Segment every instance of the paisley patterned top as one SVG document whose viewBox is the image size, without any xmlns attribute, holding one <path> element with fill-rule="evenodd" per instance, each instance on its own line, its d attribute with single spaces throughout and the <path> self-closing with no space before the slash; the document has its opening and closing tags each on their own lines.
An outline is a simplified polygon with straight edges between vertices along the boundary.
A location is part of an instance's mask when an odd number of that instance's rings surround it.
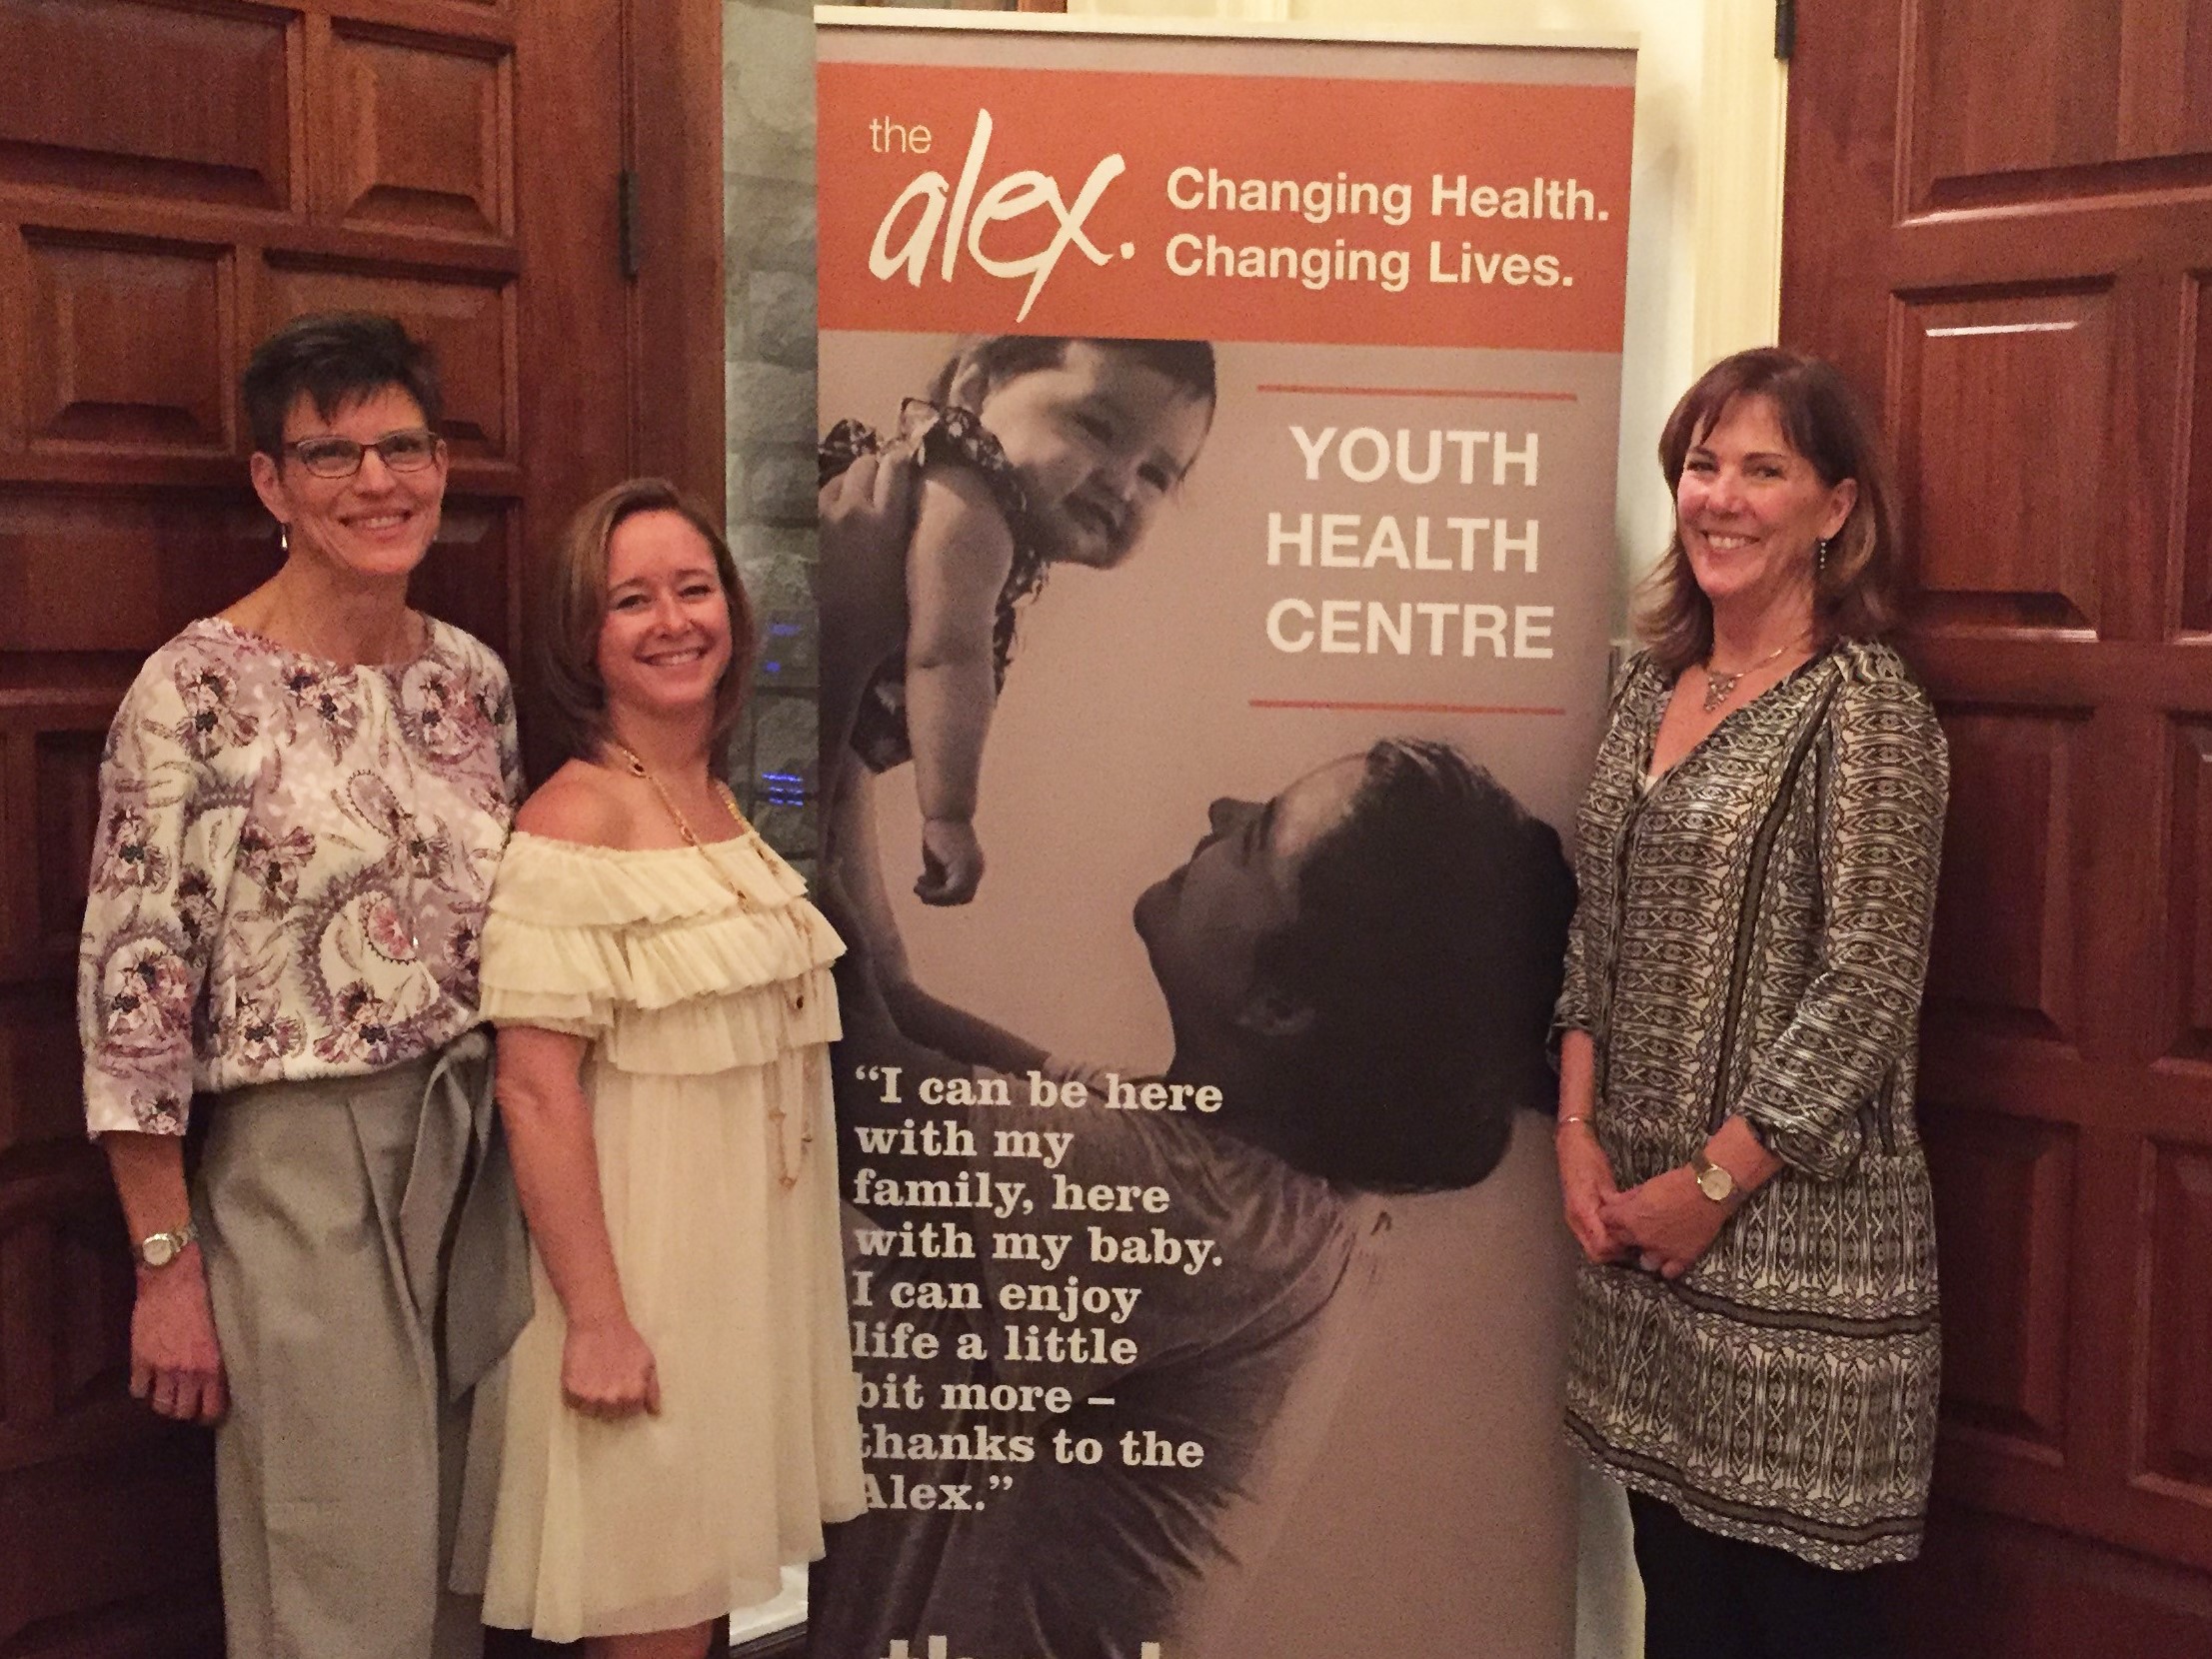
<svg viewBox="0 0 2212 1659">
<path fill-rule="evenodd" d="M 1558 1020 L 1593 1037 L 1598 1088 L 1593 1125 L 1623 1188 L 1687 1161 L 1728 1113 L 1742 1114 L 1785 1165 L 1724 1227 L 1708 1253 L 1672 1284 L 1628 1265 L 1582 1265 L 1569 1364 L 1568 1437 L 1611 1476 L 1672 1504 L 1699 1526 L 1847 1570 L 1917 1554 L 1934 1447 L 1939 1349 L 1934 1243 L 1928 1179 L 1912 1110 L 1917 1031 L 1947 791 L 1946 745 L 1926 696 L 1887 647 L 1841 642 L 1735 713 L 1648 791 L 1642 787 L 1671 685 L 1640 655 L 1627 668 L 1579 821 L 1578 902 Z"/>
<path fill-rule="evenodd" d="M 982 478 L 1007 520 L 1014 542 L 1014 557 L 996 604 L 993 633 L 995 691 L 1003 689 L 1014 648 L 1019 608 L 1043 590 L 1048 563 L 1029 524 L 1027 499 L 1013 465 L 996 437 L 967 409 L 908 398 L 903 404 L 899 439 L 914 444 L 923 468 L 964 467 Z M 902 655 L 878 667 L 857 710 L 850 746 L 873 773 L 884 773 L 913 759 L 906 712 L 905 662 Z M 822 486 L 844 473 L 862 455 L 880 452 L 885 442 L 873 428 L 852 419 L 835 424 L 818 448 L 818 478 Z"/>
<path fill-rule="evenodd" d="M 89 1129 L 183 1133 L 191 1094 L 277 1080 L 367 1073 L 430 1052 L 476 1023 L 479 940 L 490 887 L 522 785 L 510 684 L 498 657 L 471 636 L 432 620 L 426 651 L 409 664 L 340 669 L 213 618 L 193 623 L 147 660 L 114 719 L 100 770 L 100 813 L 80 954 L 78 1005 Z"/>
</svg>

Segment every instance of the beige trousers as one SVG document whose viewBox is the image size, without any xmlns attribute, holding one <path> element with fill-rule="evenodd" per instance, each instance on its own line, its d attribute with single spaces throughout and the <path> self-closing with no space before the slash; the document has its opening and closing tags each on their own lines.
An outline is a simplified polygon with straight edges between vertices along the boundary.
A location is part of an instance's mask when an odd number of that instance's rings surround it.
<svg viewBox="0 0 2212 1659">
<path fill-rule="evenodd" d="M 467 1470 L 471 1410 L 482 1405 L 496 1424 L 500 1371 L 481 1389 L 471 1387 L 529 1313 L 526 1277 L 518 1316 L 510 1276 L 525 1258 L 510 1175 L 491 1123 L 483 1039 L 474 1037 L 458 1063 L 433 1056 L 367 1076 L 247 1087 L 215 1099 L 194 1199 L 232 1405 L 217 1433 L 216 1465 L 221 1564 L 230 1659 L 467 1659 L 482 1652 L 477 1602 L 444 1589 L 455 1552 L 483 1550 L 496 1471 Z M 511 1234 L 518 1261 L 493 1266 L 456 1264 L 457 1238 L 486 1232 Z"/>
</svg>

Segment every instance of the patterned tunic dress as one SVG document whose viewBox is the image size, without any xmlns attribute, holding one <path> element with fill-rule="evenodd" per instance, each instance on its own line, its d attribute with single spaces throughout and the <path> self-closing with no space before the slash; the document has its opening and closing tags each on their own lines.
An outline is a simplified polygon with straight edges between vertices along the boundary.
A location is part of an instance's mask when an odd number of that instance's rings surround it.
<svg viewBox="0 0 2212 1659">
<path fill-rule="evenodd" d="M 1674 1283 L 1624 1265 L 1582 1265 L 1569 1364 L 1568 1437 L 1598 1467 L 1713 1532 L 1783 1549 L 1822 1566 L 1849 1570 L 1917 1554 L 1933 1454 L 1939 1350 L 1935 1254 L 1928 1179 L 1912 1110 L 1916 1039 L 1947 789 L 1946 745 L 1927 698 L 1888 648 L 1843 641 L 1735 713 L 1653 786 L 1643 787 L 1671 684 L 1641 655 L 1626 670 L 1579 822 L 1578 903 L 1558 1021 L 1592 1036 L 1596 1071 L 1595 1130 L 1623 1189 L 1685 1162 L 1729 1113 L 1743 1115 L 1786 1167 L 1747 1200 L 1699 1262 Z"/>
</svg>

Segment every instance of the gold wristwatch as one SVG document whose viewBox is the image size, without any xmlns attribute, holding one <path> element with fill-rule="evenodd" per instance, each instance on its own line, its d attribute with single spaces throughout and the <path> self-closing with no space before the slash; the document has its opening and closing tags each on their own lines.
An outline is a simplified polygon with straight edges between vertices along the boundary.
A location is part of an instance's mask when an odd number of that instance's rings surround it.
<svg viewBox="0 0 2212 1659">
<path fill-rule="evenodd" d="M 188 1219 L 184 1226 L 175 1230 L 155 1232 L 139 1240 L 136 1249 L 138 1258 L 146 1267 L 158 1269 L 169 1265 L 197 1238 L 196 1225 Z"/>
<path fill-rule="evenodd" d="M 1708 1199 L 1717 1204 L 1726 1203 L 1737 1192 L 1737 1184 L 1731 1173 L 1700 1149 L 1691 1156 L 1690 1164 L 1698 1189 Z"/>
</svg>

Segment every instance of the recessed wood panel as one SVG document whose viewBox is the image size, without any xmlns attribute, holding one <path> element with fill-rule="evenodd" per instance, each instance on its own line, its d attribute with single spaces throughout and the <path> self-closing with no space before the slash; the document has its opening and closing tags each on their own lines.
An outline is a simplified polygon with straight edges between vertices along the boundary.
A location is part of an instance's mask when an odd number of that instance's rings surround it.
<svg viewBox="0 0 2212 1659">
<path fill-rule="evenodd" d="M 2158 158 L 2188 155 L 2201 157 L 2212 148 L 2212 17 L 2203 6 L 2153 0 L 2133 5 L 2123 15 L 2123 68 L 2121 76 L 2119 149 L 2129 158 Z"/>
<path fill-rule="evenodd" d="M 2076 1030 L 2075 877 L 2078 756 L 2084 729 L 2081 720 L 2041 712 L 1977 709 L 1944 711 L 1943 723 L 1950 747 L 1951 787 L 1928 984 L 1929 999 L 1947 1004 L 1953 1014 L 1998 1031 L 2071 1042 Z"/>
<path fill-rule="evenodd" d="M 2076 1534 L 2010 1521 L 1960 1503 L 1946 1504 L 1939 1495 L 1929 1521 L 1925 1552 L 1917 1564 L 1883 1573 L 1882 1597 L 1901 1659 L 2197 1659 L 2212 1651 L 2212 1592 L 2202 1575 L 2151 1560 L 2139 1552 L 2101 1547 Z"/>
<path fill-rule="evenodd" d="M 76 1035 L 73 991 L 69 984 L 50 982 L 29 986 L 0 985 L 0 1160 L 33 1143 L 54 1143 L 74 1147 L 84 1144 L 85 1122 L 81 1083 L 82 1051 Z"/>
<path fill-rule="evenodd" d="M 362 310 L 391 314 L 436 351 L 445 403 L 443 431 L 455 453 L 512 459 L 515 433 L 515 287 L 505 278 L 427 276 L 272 256 L 263 284 L 266 331 L 298 315 L 328 310 Z"/>
<path fill-rule="evenodd" d="M 2111 377 L 2109 298 L 2102 290 L 1929 297 L 1903 301 L 1903 391 L 1897 445 L 1908 527 L 1925 613 L 1931 621 L 2057 629 L 2095 628 L 2097 620 L 2097 538 L 2105 479 L 2105 429 Z"/>
<path fill-rule="evenodd" d="M 2166 983 L 2172 1033 L 2166 1051 L 2181 1058 L 2212 1059 L 2212 724 L 2178 723 L 2174 734 L 2173 815 L 2167 856 L 2168 877 Z"/>
<path fill-rule="evenodd" d="M 2212 1145 L 2153 1141 L 2146 1146 L 2147 1292 L 2142 1312 L 2144 1436 L 2138 1472 L 2197 1488 L 2201 1501 L 2212 1502 Z"/>
<path fill-rule="evenodd" d="M 251 497 L 182 495 L 169 497 L 81 496 L 58 493 L 0 496 L 0 652 L 151 652 L 192 619 L 222 609 L 275 572 L 278 559 L 273 523 Z"/>
<path fill-rule="evenodd" d="M 9 65 L 0 102 L 0 180 L 274 207 L 288 206 L 291 187 L 288 30 L 298 25 L 284 10 L 218 1 L 188 8 L 117 0 L 39 0 L 0 6 L 0 65 Z"/>
<path fill-rule="evenodd" d="M 509 91 L 510 60 L 494 46 L 473 50 L 339 27 L 332 42 L 334 115 L 325 199 L 332 216 L 360 225 L 502 235 L 511 232 L 512 107 Z"/>
<path fill-rule="evenodd" d="M 1917 38 L 1908 36 L 1905 75 L 1911 88 L 1909 149 L 1923 184 L 2107 162 L 2118 155 L 2122 7 L 2113 0 L 2043 0 L 2036 27 L 2022 28 L 2018 0 L 1929 0 L 1915 7 Z"/>
<path fill-rule="evenodd" d="M 127 1378 L 133 1271 L 112 1198 L 86 1191 L 87 1182 L 48 1178 L 29 1181 L 0 1216 L 0 1334 L 4 1334 L 6 1358 L 0 1360 L 0 1433 L 21 1433 L 87 1411 L 114 1410 L 113 1402 Z M 97 1166 L 84 1171 L 98 1181 Z"/>
<path fill-rule="evenodd" d="M 30 326 L 25 332 L 24 426 L 34 444 L 51 443 L 125 453 L 151 451 L 222 452 L 230 446 L 232 430 L 226 345 L 229 335 L 229 259 L 225 251 L 31 232 L 25 238 L 30 277 Z"/>
<path fill-rule="evenodd" d="M 2057 1457 L 2066 1411 L 2067 1302 L 2076 1141 L 2072 1127 L 1941 1107 L 1922 1114 L 1935 1199 L 1944 1304 L 1965 1315 L 1944 1320 L 1943 1386 L 1946 1414 L 1954 1421 L 1999 1435 L 2044 1460 Z"/>
<path fill-rule="evenodd" d="M 508 607 L 515 546 L 515 504 L 449 496 L 444 506 L 439 534 L 411 583 L 410 598 L 416 606 L 469 632 L 505 656 L 510 654 Z"/>
<path fill-rule="evenodd" d="M 98 772 L 105 736 L 104 730 L 38 731 L 32 739 L 37 834 L 36 846 L 38 877 L 35 946 L 51 958 L 72 951 L 83 920 L 93 842 L 98 821 Z"/>
<path fill-rule="evenodd" d="M 2193 360 L 2187 365 L 2191 402 L 2186 467 L 2187 528 L 2182 576 L 2181 627 L 2190 632 L 2212 632 L 2212 274 L 2198 273 L 2192 275 L 2194 327 L 2190 332 Z"/>
<path fill-rule="evenodd" d="M 134 1288 L 134 1271 L 118 1210 L 104 1204 L 95 1209 L 71 1207 L 54 1217 L 51 1261 L 57 1290 L 53 1329 L 55 1356 L 53 1375 L 57 1415 L 70 1415 L 109 1401 L 128 1384 L 130 1319 Z"/>
</svg>

